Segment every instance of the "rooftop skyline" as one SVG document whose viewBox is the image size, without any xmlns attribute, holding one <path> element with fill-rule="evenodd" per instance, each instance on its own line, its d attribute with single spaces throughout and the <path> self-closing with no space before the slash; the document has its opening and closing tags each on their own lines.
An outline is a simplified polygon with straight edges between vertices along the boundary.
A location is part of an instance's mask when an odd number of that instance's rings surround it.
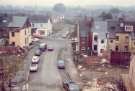
<svg viewBox="0 0 135 91">
<path fill-rule="evenodd" d="M 0 0 L 0 5 L 6 5 L 21 6 L 52 6 L 56 4 L 57 3 L 62 3 L 66 5 L 67 6 L 81 6 L 85 7 L 86 6 L 101 5 L 105 5 L 120 6 L 131 6 L 135 5 L 135 0 Z"/>
</svg>

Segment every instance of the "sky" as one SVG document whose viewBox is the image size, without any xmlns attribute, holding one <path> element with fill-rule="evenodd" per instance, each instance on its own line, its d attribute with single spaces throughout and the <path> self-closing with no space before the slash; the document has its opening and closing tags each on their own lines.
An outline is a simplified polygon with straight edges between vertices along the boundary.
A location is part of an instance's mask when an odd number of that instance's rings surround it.
<svg viewBox="0 0 135 91">
<path fill-rule="evenodd" d="M 66 5 L 67 6 L 86 6 L 101 5 L 105 5 L 120 6 L 128 6 L 135 5 L 135 0 L 0 0 L 0 5 L 7 5 L 22 6 L 52 6 L 57 3 L 62 3 Z"/>
</svg>

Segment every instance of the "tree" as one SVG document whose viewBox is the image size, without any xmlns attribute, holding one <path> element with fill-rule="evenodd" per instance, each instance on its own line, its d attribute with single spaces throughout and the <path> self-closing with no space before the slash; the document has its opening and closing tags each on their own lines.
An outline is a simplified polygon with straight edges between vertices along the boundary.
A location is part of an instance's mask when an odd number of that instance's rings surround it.
<svg viewBox="0 0 135 91">
<path fill-rule="evenodd" d="M 117 8 L 112 8 L 112 10 L 111 8 L 109 12 L 113 14 L 117 14 L 121 12 L 121 10 Z"/>
<path fill-rule="evenodd" d="M 54 11 L 63 13 L 64 12 L 66 11 L 66 8 L 64 4 L 60 3 L 59 3 L 55 5 L 53 9 Z"/>
<path fill-rule="evenodd" d="M 113 17 L 111 13 L 102 12 L 99 17 L 103 19 L 101 20 L 112 19 L 112 17 Z"/>
</svg>

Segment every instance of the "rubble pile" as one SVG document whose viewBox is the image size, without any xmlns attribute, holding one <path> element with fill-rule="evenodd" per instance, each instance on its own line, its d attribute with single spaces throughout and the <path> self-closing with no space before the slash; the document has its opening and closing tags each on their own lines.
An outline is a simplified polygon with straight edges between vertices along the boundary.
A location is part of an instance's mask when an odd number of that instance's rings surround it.
<svg viewBox="0 0 135 91">
<path fill-rule="evenodd" d="M 107 77 L 109 78 L 105 77 L 107 78 L 100 78 L 94 79 L 90 82 L 88 82 L 88 84 L 84 86 L 83 91 L 126 91 L 125 87 L 123 86 L 121 80 L 116 80 L 115 78 Z"/>
</svg>

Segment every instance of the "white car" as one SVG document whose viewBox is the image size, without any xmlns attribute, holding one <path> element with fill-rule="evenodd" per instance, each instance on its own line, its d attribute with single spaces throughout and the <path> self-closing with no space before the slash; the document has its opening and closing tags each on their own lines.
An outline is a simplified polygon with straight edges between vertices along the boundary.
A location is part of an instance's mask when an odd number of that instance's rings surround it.
<svg viewBox="0 0 135 91">
<path fill-rule="evenodd" d="M 32 59 L 32 63 L 38 63 L 40 59 L 39 56 L 33 56 Z"/>
<path fill-rule="evenodd" d="M 31 64 L 30 67 L 30 72 L 37 72 L 38 70 L 38 64 Z"/>
<path fill-rule="evenodd" d="M 33 38 L 33 40 L 31 41 L 35 42 L 39 41 L 39 38 Z"/>
<path fill-rule="evenodd" d="M 57 63 L 57 68 L 60 69 L 65 69 L 65 64 L 64 60 L 58 60 Z"/>
</svg>

